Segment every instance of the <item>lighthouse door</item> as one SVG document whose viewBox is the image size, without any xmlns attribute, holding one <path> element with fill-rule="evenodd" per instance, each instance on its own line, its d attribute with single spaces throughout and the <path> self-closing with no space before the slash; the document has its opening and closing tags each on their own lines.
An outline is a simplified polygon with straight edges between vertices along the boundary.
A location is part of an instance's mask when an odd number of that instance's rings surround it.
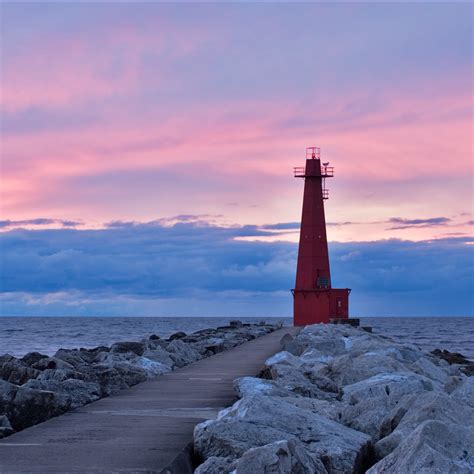
<svg viewBox="0 0 474 474">
<path fill-rule="evenodd" d="M 342 298 L 337 298 L 337 302 L 336 306 L 337 310 L 337 315 L 339 318 L 342 314 Z"/>
</svg>

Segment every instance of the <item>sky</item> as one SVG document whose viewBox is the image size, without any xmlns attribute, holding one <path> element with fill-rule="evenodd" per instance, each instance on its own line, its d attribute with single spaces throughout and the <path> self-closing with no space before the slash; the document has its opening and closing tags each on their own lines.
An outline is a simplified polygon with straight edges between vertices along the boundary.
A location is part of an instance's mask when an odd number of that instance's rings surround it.
<svg viewBox="0 0 474 474">
<path fill-rule="evenodd" d="M 3 2 L 1 6 L 0 133 L 0 315 L 290 316 L 303 183 L 292 177 L 292 167 L 304 165 L 306 146 L 321 146 L 322 159 L 336 168 L 326 207 L 333 285 L 351 288 L 351 313 L 356 316 L 474 316 L 473 191 L 473 45 L 472 3 L 239 3 Z"/>
</svg>

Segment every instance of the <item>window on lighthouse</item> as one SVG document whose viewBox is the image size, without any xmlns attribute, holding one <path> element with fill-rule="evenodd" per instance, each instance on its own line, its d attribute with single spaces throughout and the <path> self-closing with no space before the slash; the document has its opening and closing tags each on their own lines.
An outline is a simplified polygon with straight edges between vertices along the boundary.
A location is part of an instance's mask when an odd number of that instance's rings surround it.
<svg viewBox="0 0 474 474">
<path fill-rule="evenodd" d="M 316 286 L 319 288 L 328 288 L 329 284 L 329 278 L 324 276 L 319 276 L 317 279 Z"/>
</svg>

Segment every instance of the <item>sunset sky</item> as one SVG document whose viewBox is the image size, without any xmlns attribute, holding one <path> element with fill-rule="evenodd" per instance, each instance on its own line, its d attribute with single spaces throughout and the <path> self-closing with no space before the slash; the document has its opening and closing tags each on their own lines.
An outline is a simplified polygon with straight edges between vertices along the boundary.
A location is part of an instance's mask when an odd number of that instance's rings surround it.
<svg viewBox="0 0 474 474">
<path fill-rule="evenodd" d="M 2 252 L 0 315 L 39 315 L 290 316 L 302 193 L 302 182 L 292 177 L 292 166 L 303 166 L 306 146 L 320 145 L 323 160 L 336 167 L 326 207 L 334 285 L 352 287 L 351 302 L 353 315 L 473 315 L 474 271 L 473 240 L 473 76 L 473 5 L 468 3 L 254 3 L 2 3 L 0 243 Z"/>
</svg>

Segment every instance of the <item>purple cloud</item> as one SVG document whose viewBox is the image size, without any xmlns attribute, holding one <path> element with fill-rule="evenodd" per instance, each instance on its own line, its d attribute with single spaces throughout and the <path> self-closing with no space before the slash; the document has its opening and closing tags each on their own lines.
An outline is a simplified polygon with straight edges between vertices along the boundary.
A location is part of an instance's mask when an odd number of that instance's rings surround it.
<svg viewBox="0 0 474 474">
<path fill-rule="evenodd" d="M 449 225 L 452 219 L 445 217 L 440 217 L 421 219 L 407 219 L 396 217 L 390 218 L 387 222 L 391 224 L 397 224 L 394 226 L 386 230 L 393 230 L 413 228 L 423 228 L 444 226 Z"/>
<path fill-rule="evenodd" d="M 74 228 L 83 225 L 81 221 L 67 220 L 62 219 L 40 218 L 34 218 L 36 219 L 16 220 L 0 220 L 0 228 L 8 228 L 26 226 L 35 226 L 58 225 L 63 227 Z"/>
<path fill-rule="evenodd" d="M 136 225 L 93 230 L 61 229 L 35 230 L 12 230 L 0 234 L 1 262 L 0 288 L 10 303 L 2 308 L 3 314 L 29 314 L 35 310 L 48 311 L 47 301 L 56 299 L 53 295 L 63 295 L 70 302 L 54 307 L 55 314 L 92 314 L 113 315 L 101 301 L 116 302 L 109 307 L 116 313 L 121 298 L 130 296 L 135 302 L 135 315 L 143 315 L 153 301 L 174 299 L 183 315 L 198 311 L 186 305 L 189 298 L 197 298 L 213 315 L 228 314 L 228 294 L 239 299 L 239 309 L 253 315 L 268 315 L 268 307 L 277 315 L 291 314 L 291 297 L 289 290 L 294 283 L 297 248 L 297 243 L 241 241 L 237 237 L 275 234 L 260 230 L 252 225 L 228 227 L 183 222 L 173 225 Z M 364 315 L 396 314 L 401 315 L 469 315 L 472 311 L 472 248 L 473 237 L 454 237 L 422 242 L 403 241 L 395 239 L 370 242 L 330 243 L 333 284 L 352 287 L 351 304 L 353 314 Z M 34 300 L 44 301 L 41 309 L 27 305 Z M 252 296 L 259 294 L 257 307 Z M 76 300 L 85 304 L 73 304 Z"/>
</svg>

